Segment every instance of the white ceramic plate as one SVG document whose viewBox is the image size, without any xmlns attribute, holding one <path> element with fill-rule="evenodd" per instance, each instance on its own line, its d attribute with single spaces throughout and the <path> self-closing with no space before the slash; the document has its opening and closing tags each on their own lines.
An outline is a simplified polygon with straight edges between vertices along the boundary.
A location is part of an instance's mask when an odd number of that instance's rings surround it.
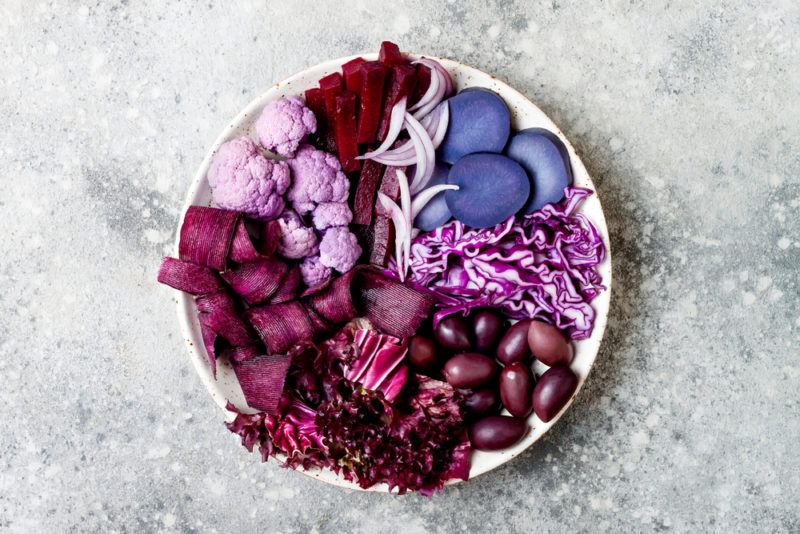
<svg viewBox="0 0 800 534">
<path fill-rule="evenodd" d="M 470 479 L 483 474 L 512 459 L 534 443 L 556 423 L 570 405 L 585 381 L 597 355 L 606 325 L 610 299 L 611 277 L 611 258 L 606 224 L 599 199 L 596 194 L 583 201 L 581 210 L 595 224 L 602 236 L 608 252 L 606 260 L 599 268 L 606 289 L 591 303 L 598 314 L 591 338 L 576 343 L 575 357 L 571 367 L 579 378 L 578 389 L 572 399 L 557 417 L 546 424 L 532 414 L 528 421 L 532 429 L 526 437 L 512 448 L 497 452 L 473 451 L 471 459 Z M 206 180 L 206 174 L 213 156 L 221 144 L 233 138 L 244 135 L 253 136 L 253 123 L 266 103 L 286 96 L 302 95 L 305 90 L 316 85 L 318 80 L 329 73 L 340 70 L 342 64 L 357 56 L 353 56 L 329 61 L 307 69 L 275 85 L 247 105 L 225 128 L 207 154 L 197 171 L 188 192 L 183 212 L 191 205 L 211 205 L 211 192 Z M 446 59 L 435 58 L 450 72 L 457 90 L 473 86 L 489 88 L 499 94 L 511 109 L 512 128 L 518 130 L 531 127 L 542 127 L 556 133 L 566 146 L 570 154 L 575 185 L 595 189 L 587 171 L 571 145 L 558 128 L 539 108 L 514 89 L 492 76 L 468 66 Z M 240 387 L 229 365 L 220 360 L 216 381 L 212 376 L 203 344 L 193 299 L 189 294 L 181 293 L 178 299 L 178 317 L 182 334 L 187 344 L 195 369 L 214 400 L 223 409 L 228 401 L 242 408 L 246 406 Z M 353 489 L 361 489 L 355 484 L 345 480 L 329 470 L 315 469 L 303 472 L 325 482 Z M 370 488 L 375 491 L 387 491 L 385 484 Z M 377 54 L 362 54 L 366 59 L 377 60 Z M 536 370 L 537 374 L 545 370 L 543 366 Z M 175 251 L 176 257 L 178 248 L 176 237 Z M 182 216 L 178 228 L 183 222 Z"/>
</svg>

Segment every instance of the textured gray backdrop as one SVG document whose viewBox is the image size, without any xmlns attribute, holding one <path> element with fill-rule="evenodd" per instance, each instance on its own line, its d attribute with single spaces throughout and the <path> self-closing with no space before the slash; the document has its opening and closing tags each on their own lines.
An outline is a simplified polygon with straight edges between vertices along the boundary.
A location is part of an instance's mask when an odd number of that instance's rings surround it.
<svg viewBox="0 0 800 534">
<path fill-rule="evenodd" d="M 763 531 L 800 531 L 799 378 L 800 305 L 797 267 L 800 260 L 800 9 L 796 0 L 503 2 L 498 0 L 282 2 L 36 2 L 5 0 L 0 6 L 0 433 L 0 532 L 366 532 Z M 178 213 L 191 176 L 218 132 L 239 109 L 275 81 L 325 59 L 376 49 L 383 38 L 395 39 L 403 48 L 452 58 L 497 75 L 525 93 L 560 125 L 594 175 L 608 218 L 614 252 L 615 285 L 610 324 L 597 365 L 574 407 L 547 437 L 508 466 L 431 499 L 344 492 L 250 457 L 222 425 L 222 417 L 193 372 L 179 337 L 171 291 L 153 284 L 159 258 L 170 250 Z"/>
</svg>

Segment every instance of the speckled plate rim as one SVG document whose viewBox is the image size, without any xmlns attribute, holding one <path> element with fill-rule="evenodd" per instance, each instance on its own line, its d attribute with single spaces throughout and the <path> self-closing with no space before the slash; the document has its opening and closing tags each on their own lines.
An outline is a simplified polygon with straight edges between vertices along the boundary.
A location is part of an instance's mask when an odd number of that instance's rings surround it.
<svg viewBox="0 0 800 534">
<path fill-rule="evenodd" d="M 512 125 L 514 129 L 541 127 L 554 132 L 564 143 L 570 155 L 575 185 L 592 189 L 596 193 L 584 201 L 580 211 L 592 221 L 600 232 L 607 250 L 606 260 L 598 267 L 605 289 L 592 303 L 596 313 L 595 325 L 591 337 L 576 343 L 575 358 L 571 367 L 579 379 L 578 387 L 569 402 L 554 419 L 545 423 L 532 414 L 528 421 L 532 429 L 517 445 L 502 451 L 492 452 L 472 451 L 470 479 L 496 468 L 517 456 L 543 436 L 569 408 L 583 386 L 597 356 L 607 323 L 612 284 L 611 253 L 607 227 L 601 204 L 592 180 L 570 142 L 548 116 L 519 92 L 493 76 L 466 65 L 447 59 L 434 57 L 449 71 L 458 90 L 471 86 L 489 87 L 503 97 L 512 113 Z M 211 205 L 210 189 L 205 178 L 212 158 L 222 143 L 236 136 L 245 135 L 253 136 L 252 125 L 260 111 L 267 102 L 286 96 L 300 94 L 325 75 L 338 70 L 342 64 L 358 56 L 350 56 L 328 61 L 306 69 L 274 85 L 247 105 L 225 128 L 206 155 L 195 174 L 188 191 L 177 229 L 181 227 L 186 209 L 191 205 Z M 196 372 L 214 400 L 231 419 L 234 414 L 224 409 L 228 401 L 238 406 L 246 406 L 241 390 L 229 364 L 220 360 L 216 381 L 212 375 L 202 341 L 193 298 L 181 292 L 177 297 L 177 307 L 179 326 Z M 333 485 L 358 490 L 363 489 L 328 469 L 301 470 L 304 474 Z M 389 488 L 385 484 L 372 487 L 370 491 L 386 492 Z M 359 56 L 372 60 L 377 59 L 377 54 L 372 53 Z M 546 368 L 537 363 L 534 368 L 539 374 Z M 175 253 L 177 257 L 179 232 L 176 232 Z M 461 482 L 453 479 L 448 485 Z"/>
</svg>

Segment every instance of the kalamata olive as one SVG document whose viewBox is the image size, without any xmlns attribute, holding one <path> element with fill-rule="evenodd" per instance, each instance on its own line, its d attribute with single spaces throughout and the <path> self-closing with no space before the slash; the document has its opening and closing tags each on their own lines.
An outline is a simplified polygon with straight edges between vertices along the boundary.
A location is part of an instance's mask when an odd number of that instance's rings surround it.
<svg viewBox="0 0 800 534">
<path fill-rule="evenodd" d="M 497 350 L 497 359 L 506 365 L 516 361 L 520 361 L 524 362 L 530 358 L 530 350 L 527 339 L 528 328 L 531 322 L 530 320 L 524 320 L 516 323 L 509 328 L 500 340 Z"/>
<path fill-rule="evenodd" d="M 434 333 L 436 340 L 442 348 L 456 352 L 470 350 L 469 330 L 463 318 L 459 316 L 449 316 L 441 321 L 435 328 Z"/>
<path fill-rule="evenodd" d="M 528 426 L 525 420 L 506 416 L 495 415 L 485 417 L 468 426 L 468 434 L 472 447 L 479 450 L 491 451 L 504 449 L 517 443 L 527 432 Z"/>
<path fill-rule="evenodd" d="M 500 372 L 499 383 L 500 395 L 504 406 L 514 417 L 527 417 L 530 413 L 532 409 L 532 393 L 534 386 L 534 376 L 529 366 L 521 362 L 513 362 L 508 365 Z"/>
<path fill-rule="evenodd" d="M 481 416 L 492 412 L 498 408 L 500 399 L 497 392 L 493 389 L 480 389 L 469 394 L 464 401 L 464 408 L 470 415 Z"/>
<path fill-rule="evenodd" d="M 532 395 L 533 409 L 536 414 L 542 421 L 547 422 L 557 415 L 570 399 L 577 388 L 579 378 L 567 367 L 552 367 L 542 374 L 539 378 Z"/>
<path fill-rule="evenodd" d="M 543 322 L 534 320 L 532 321 L 528 330 L 528 343 L 534 357 L 542 363 L 548 366 L 569 366 L 573 358 L 573 348 L 571 343 L 557 327 Z"/>
<path fill-rule="evenodd" d="M 454 387 L 463 388 L 476 388 L 485 384 L 491 380 L 497 373 L 498 367 L 497 363 L 492 359 L 480 354 L 474 353 L 460 353 L 449 359 L 445 364 L 444 369 L 445 380 Z"/>
<path fill-rule="evenodd" d="M 408 357 L 411 364 L 418 368 L 429 369 L 435 367 L 437 360 L 436 348 L 434 343 L 430 338 L 417 335 L 411 338 L 409 342 Z"/>
<path fill-rule="evenodd" d="M 503 328 L 504 320 L 500 314 L 495 311 L 485 309 L 477 311 L 473 314 L 472 319 L 473 330 L 475 342 L 475 350 L 484 353 L 492 353 L 497 344 Z"/>
</svg>

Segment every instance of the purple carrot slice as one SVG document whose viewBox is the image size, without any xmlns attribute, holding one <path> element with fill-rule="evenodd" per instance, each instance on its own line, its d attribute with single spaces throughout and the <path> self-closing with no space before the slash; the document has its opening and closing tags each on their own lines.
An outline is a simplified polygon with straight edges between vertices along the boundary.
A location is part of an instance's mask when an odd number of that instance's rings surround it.
<svg viewBox="0 0 800 534">
<path fill-rule="evenodd" d="M 281 239 L 282 232 L 280 224 L 277 220 L 272 220 L 264 223 L 261 229 L 261 236 L 258 242 L 258 250 L 263 256 L 270 257 L 274 255 L 277 249 Z"/>
<path fill-rule="evenodd" d="M 270 303 L 274 304 L 292 301 L 296 299 L 298 295 L 300 284 L 302 279 L 299 267 L 296 265 L 289 269 L 287 273 L 281 281 L 277 290 L 270 299 Z"/>
<path fill-rule="evenodd" d="M 246 345 L 248 346 L 229 347 L 222 352 L 219 356 L 226 358 L 231 362 L 242 362 L 264 354 L 264 348 L 256 345 Z"/>
<path fill-rule="evenodd" d="M 169 257 L 165 257 L 162 261 L 157 278 L 159 282 L 184 292 L 194 295 L 202 295 L 220 290 L 223 286 L 218 274 L 207 267 Z"/>
<path fill-rule="evenodd" d="M 306 309 L 301 303 L 296 302 L 284 303 L 251 308 L 245 312 L 244 317 L 253 327 L 265 345 L 269 354 L 279 354 L 284 353 L 299 341 L 309 340 L 313 337 L 314 329 Z"/>
<path fill-rule="evenodd" d="M 235 302 L 225 289 L 214 293 L 197 297 L 196 302 L 198 311 L 203 315 L 206 326 L 212 329 L 220 336 L 234 346 L 251 345 L 257 340 L 246 324 L 236 312 Z"/>
<path fill-rule="evenodd" d="M 352 290 L 353 278 L 359 269 L 353 269 L 347 273 L 333 280 L 329 286 L 324 290 L 317 293 L 308 299 L 308 303 L 311 308 L 324 319 L 331 323 L 337 324 L 349 321 L 357 316 L 357 311 L 353 303 L 352 294 Z"/>
<path fill-rule="evenodd" d="M 388 69 L 382 62 L 367 62 L 360 67 L 361 74 L 360 105 L 357 138 L 358 143 L 371 143 L 377 141 L 377 133 L 380 122 L 383 103 L 385 82 Z"/>
<path fill-rule="evenodd" d="M 248 304 L 258 304 L 266 301 L 277 291 L 288 270 L 288 265 L 276 258 L 266 258 L 259 261 L 241 264 L 223 273 L 222 276 L 235 293 L 242 296 Z"/>
<path fill-rule="evenodd" d="M 233 368 L 240 385 L 246 401 L 250 407 L 272 414 L 276 412 L 283 392 L 286 376 L 292 359 L 285 355 L 263 355 L 240 362 L 233 362 Z"/>
<path fill-rule="evenodd" d="M 353 216 L 353 223 L 360 225 L 370 225 L 372 220 L 372 216 L 376 201 L 376 193 L 383 176 L 385 166 L 372 160 L 366 160 L 360 174 L 354 199 Z"/>
<path fill-rule="evenodd" d="M 180 233 L 179 248 L 179 255 L 180 259 L 202 265 L 218 271 L 224 271 L 226 267 L 226 262 L 238 221 L 241 216 L 238 212 L 208 207 L 190 206 L 185 214 Z"/>
<path fill-rule="evenodd" d="M 397 281 L 388 278 L 373 269 L 360 269 L 357 273 L 353 285 L 354 293 L 353 297 L 360 316 L 367 318 L 381 331 L 394 336 L 402 338 L 411 336 L 416 332 L 424 320 L 430 315 L 437 300 L 433 295 L 412 289 Z"/>
<path fill-rule="evenodd" d="M 230 259 L 237 263 L 246 263 L 260 260 L 271 254 L 264 255 L 258 251 L 248 230 L 244 219 L 240 219 L 236 228 L 230 250 Z"/>
<path fill-rule="evenodd" d="M 216 364 L 218 344 L 220 337 L 208 323 L 208 315 L 202 313 L 198 315 L 203 343 L 213 376 L 216 378 Z"/>
</svg>

